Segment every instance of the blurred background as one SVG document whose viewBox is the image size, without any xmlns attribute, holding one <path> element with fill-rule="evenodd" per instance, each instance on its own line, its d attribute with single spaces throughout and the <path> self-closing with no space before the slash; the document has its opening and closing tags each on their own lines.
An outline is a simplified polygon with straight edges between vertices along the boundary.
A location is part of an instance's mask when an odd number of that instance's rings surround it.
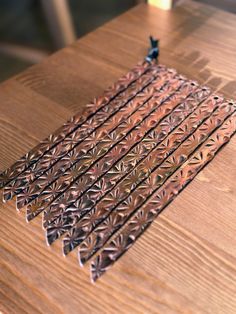
<svg viewBox="0 0 236 314">
<path fill-rule="evenodd" d="M 146 0 L 0 0 L 0 81 L 4 80 L 34 64 L 39 62 L 48 55 L 70 43 L 132 7 Z M 195 0 L 213 5 L 236 14 L 236 0 Z"/>
</svg>

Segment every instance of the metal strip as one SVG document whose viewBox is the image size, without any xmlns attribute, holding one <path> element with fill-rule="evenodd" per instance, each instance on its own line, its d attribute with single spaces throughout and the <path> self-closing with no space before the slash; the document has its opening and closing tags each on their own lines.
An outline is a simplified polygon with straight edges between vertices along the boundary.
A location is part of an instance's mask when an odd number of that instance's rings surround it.
<svg viewBox="0 0 236 314">
<path fill-rule="evenodd" d="M 43 220 L 43 226 L 46 227 L 54 220 L 60 217 L 60 222 L 65 221 L 72 215 L 73 222 L 75 219 L 76 207 L 80 207 L 75 204 L 84 192 L 86 192 L 85 199 L 90 199 L 90 203 L 95 200 L 98 201 L 101 196 L 101 190 L 105 193 L 107 189 L 115 185 L 117 181 L 123 178 L 124 174 L 128 174 L 137 163 L 141 160 L 162 140 L 189 114 L 194 110 L 201 101 L 205 100 L 210 93 L 209 89 L 204 87 L 198 89 L 194 94 L 190 96 L 185 100 L 186 95 L 182 94 L 180 89 L 168 101 L 172 108 L 176 107 L 170 115 L 160 123 L 159 113 L 155 112 L 146 119 L 131 133 L 122 141 L 117 145 L 106 155 L 76 181 L 58 198 L 45 210 Z M 149 122 L 150 119 L 156 122 L 154 124 Z M 79 203 L 87 203 L 79 199 Z M 101 176 L 102 180 L 97 181 Z M 173 123 L 169 122 L 173 119 Z"/>
<path fill-rule="evenodd" d="M 144 181 L 138 186 L 139 181 L 132 182 L 132 177 L 127 177 L 123 183 L 123 187 L 130 189 L 132 188 L 133 192 L 124 200 L 110 213 L 108 211 L 108 217 L 99 224 L 84 242 L 79 250 L 80 262 L 82 264 L 86 262 L 89 258 L 99 250 L 116 231 L 121 228 L 134 212 L 145 202 L 147 198 L 159 188 L 175 171 L 178 168 L 184 163 L 200 144 L 204 142 L 211 133 L 224 122 L 224 120 L 236 109 L 232 106 L 229 106 L 228 103 L 224 103 L 202 124 L 199 127 L 190 137 L 178 147 L 178 149 L 157 168 L 158 162 L 161 158 L 160 156 L 163 152 L 157 152 L 153 157 L 153 163 L 157 169 L 153 172 L 151 174 L 148 179 Z M 134 169 L 141 174 L 148 171 L 146 164 L 142 165 L 139 166 L 141 167 Z M 120 196 L 122 199 L 122 192 Z"/>
<path fill-rule="evenodd" d="M 143 207 L 141 207 L 129 221 L 122 231 L 111 241 L 104 247 L 102 251 L 91 264 L 91 270 L 92 280 L 95 281 L 115 262 L 128 250 L 162 210 L 176 197 L 207 163 L 212 160 L 221 147 L 228 142 L 236 130 L 236 113 L 229 117 L 223 125 L 218 129 L 214 133 L 197 151 L 191 158 L 184 163 L 181 167 L 148 201 Z"/>
<path fill-rule="evenodd" d="M 157 121 L 155 129 L 145 138 L 140 143 L 115 165 L 94 185 L 73 205 L 72 196 L 71 199 L 70 206 L 68 206 L 67 200 L 61 203 L 55 202 L 55 206 L 52 206 L 44 212 L 43 223 L 44 227 L 49 227 L 47 231 L 48 239 L 49 244 L 66 231 L 70 229 L 82 216 L 92 209 L 95 204 L 109 191 L 115 186 L 115 184 L 125 176 L 154 149 L 159 147 L 158 144 L 162 142 L 172 130 L 180 124 L 198 105 L 202 101 L 209 95 L 210 91 L 203 87 L 202 89 L 198 89 L 195 93 L 184 101 L 183 95 L 179 90 L 179 98 L 175 92 L 175 95 L 169 99 L 169 101 L 162 106 L 157 113 L 157 117 L 161 115 L 162 118 L 167 117 L 160 122 L 160 119 L 153 118 Z M 217 102 L 209 100 L 207 104 L 203 105 L 202 115 L 204 115 L 207 107 L 207 112 L 212 112 L 214 109 Z M 199 114 L 195 122 L 195 126 L 202 116 Z M 168 116 L 171 109 L 175 108 Z M 185 94 L 184 98 L 186 98 L 187 94 Z"/>
<path fill-rule="evenodd" d="M 165 160 L 165 156 L 161 155 L 158 149 L 153 151 L 150 155 L 153 160 L 147 159 L 141 163 L 123 180 L 110 192 L 87 214 L 74 226 L 72 225 L 67 235 L 63 241 L 64 245 L 64 252 L 66 252 L 83 242 L 93 229 L 114 211 L 115 214 L 111 216 L 111 221 L 115 220 L 118 216 L 118 220 L 122 222 L 122 211 L 125 215 L 125 207 L 129 206 L 128 210 L 134 210 L 152 194 L 155 190 L 161 186 L 164 182 L 190 155 L 202 141 L 206 139 L 215 127 L 216 128 L 231 113 L 233 109 L 229 110 L 230 106 L 221 106 L 212 117 L 209 118 L 184 142 Z M 123 201 L 128 197 L 127 204 Z M 116 213 L 118 215 L 115 219 Z M 114 209 L 118 206 L 117 210 Z"/>
<path fill-rule="evenodd" d="M 193 82 L 189 82 L 189 83 L 182 85 L 178 91 L 159 107 L 157 105 L 157 109 L 133 131 L 130 134 L 131 138 L 135 137 L 135 132 L 139 132 L 139 128 L 145 132 L 151 130 L 157 126 L 161 119 L 162 119 L 167 115 L 182 101 L 184 101 L 186 97 L 198 87 Z M 115 178 L 119 179 L 117 171 L 114 167 L 107 173 L 106 173 L 102 179 L 103 183 L 105 180 L 111 184 L 115 183 Z M 120 163 L 124 169 L 124 161 L 128 162 L 128 160 L 133 153 L 133 150 L 129 154 L 119 161 L 118 168 Z M 54 208 L 50 207 L 47 212 L 50 212 L 50 216 L 53 218 Z M 141 144 L 133 149 L 138 149 L 140 154 L 140 149 L 143 149 L 143 145 Z M 89 199 L 91 195 L 89 192 L 87 192 L 86 195 Z M 136 153 L 136 158 L 137 159 L 133 158 L 133 163 L 138 160 Z M 116 176 L 112 178 L 110 177 L 111 173 Z M 145 152 L 148 153 L 147 148 L 147 142 Z M 104 183 L 103 185 L 102 191 L 104 191 Z M 141 137 L 140 140 L 146 140 Z M 155 104 L 158 105 L 157 99 Z M 166 134 L 162 133 L 161 135 L 163 136 Z M 98 190 L 100 185 L 98 182 Z M 91 190 L 94 191 L 94 186 Z M 99 160 L 102 162 L 104 159 Z M 80 191 L 77 192 L 81 195 Z M 115 161 L 111 159 L 111 162 Z M 74 198 L 74 202 L 77 200 Z M 154 142 L 153 139 L 152 137 L 152 142 Z M 98 196 L 96 194 L 96 199 Z M 117 168 L 117 164 L 115 167 Z M 159 104 L 160 106 L 160 99 Z M 127 143 L 130 144 L 130 142 Z M 106 155 L 104 158 L 105 159 Z M 140 155 L 141 158 L 141 154 Z"/>
<path fill-rule="evenodd" d="M 43 174 L 59 160 L 75 148 L 79 144 L 91 134 L 98 133 L 103 130 L 104 135 L 112 130 L 121 120 L 125 118 L 125 114 L 129 115 L 137 109 L 128 102 L 133 98 L 157 77 L 163 82 L 165 82 L 165 75 L 168 75 L 168 72 L 174 75 L 175 71 L 169 70 L 161 66 L 156 66 L 151 68 L 147 72 L 109 103 L 109 105 L 100 110 L 97 114 L 93 116 L 75 131 L 68 136 L 62 141 L 38 160 L 38 162 L 32 165 L 15 179 L 6 186 L 3 193 L 3 197 L 4 201 L 10 200 L 14 195 L 18 194 L 30 184 Z M 110 129 L 106 129 L 106 125 L 110 125 Z M 114 115 L 117 111 L 119 113 Z"/>
<path fill-rule="evenodd" d="M 137 125 L 141 123 L 144 118 L 149 116 L 152 112 L 156 110 L 158 100 L 160 103 L 165 100 L 181 86 L 184 81 L 181 77 L 171 79 L 171 86 L 166 85 L 159 91 L 153 94 L 153 90 L 148 93 L 154 95 L 152 101 L 147 101 L 150 99 L 150 95 L 148 95 L 146 102 L 140 109 L 140 110 L 134 113 L 131 117 L 121 124 L 110 134 L 106 136 L 93 148 L 90 147 L 93 145 L 94 139 L 90 138 L 86 145 L 90 148 L 88 152 L 82 151 L 83 155 L 81 155 L 81 150 L 76 157 L 76 163 L 72 169 L 65 169 L 66 165 L 68 165 L 68 159 L 65 160 L 61 159 L 64 163 L 57 162 L 55 169 L 51 167 L 50 176 L 54 178 L 61 176 L 54 184 L 49 186 L 48 181 L 48 177 L 40 177 L 41 182 L 35 186 L 41 192 L 43 188 L 41 187 L 48 184 L 48 186 L 29 208 L 33 209 L 34 213 L 42 211 L 48 203 L 53 201 L 56 196 L 60 194 L 82 174 L 100 158 L 108 152 L 111 148 L 125 137 L 128 132 L 132 131 Z M 34 191 L 34 193 L 30 192 L 32 198 L 39 195 L 39 193 Z M 30 200 L 26 194 L 27 202 Z M 55 184 L 57 190 L 55 192 Z M 37 208 L 39 204 L 40 208 Z"/>
<path fill-rule="evenodd" d="M 86 105 L 83 115 L 77 114 L 51 135 L 0 175 L 0 188 L 4 187 L 4 201 L 9 200 L 16 194 L 17 209 L 27 205 L 27 220 L 31 220 L 43 210 L 43 226 L 46 230 L 46 236 L 49 245 L 64 233 L 67 233 L 63 240 L 64 255 L 79 245 L 79 259 L 81 266 L 101 249 L 100 253 L 92 263 L 91 272 L 94 281 L 102 275 L 136 240 L 154 219 L 214 156 L 223 144 L 230 139 L 236 129 L 236 103 L 224 101 L 222 97 L 215 95 L 209 96 L 211 91 L 177 74 L 175 70 L 154 64 L 143 63 L 138 65 L 119 80 L 100 97 L 94 99 L 93 103 Z"/>
<path fill-rule="evenodd" d="M 131 71 L 129 71 L 126 75 L 122 76 L 119 80 L 106 90 L 104 92 L 102 96 L 96 98 L 90 103 L 86 105 L 83 113 L 79 113 L 74 116 L 68 120 L 65 124 L 50 135 L 17 161 L 10 167 L 0 174 L 0 189 L 14 179 L 21 173 L 31 165 L 41 158 L 45 153 L 57 144 L 61 142 L 66 136 L 75 130 L 81 125 L 89 118 L 98 111 L 105 106 L 121 92 L 127 88 L 131 83 L 135 81 L 150 68 L 150 64 L 146 62 L 137 64 Z"/>
</svg>

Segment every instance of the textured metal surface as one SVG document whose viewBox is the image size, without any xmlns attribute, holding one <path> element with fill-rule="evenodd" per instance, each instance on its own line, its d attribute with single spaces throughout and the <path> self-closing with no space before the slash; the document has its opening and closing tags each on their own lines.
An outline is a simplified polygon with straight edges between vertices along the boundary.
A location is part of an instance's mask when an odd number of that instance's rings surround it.
<svg viewBox="0 0 236 314">
<path fill-rule="evenodd" d="M 0 175 L 0 187 L 4 187 L 3 192 L 3 201 L 9 201 L 16 195 L 16 209 L 26 208 L 26 217 L 28 222 L 43 211 L 42 223 L 45 230 L 47 243 L 50 244 L 63 235 L 63 251 L 66 255 L 77 246 L 80 265 L 82 265 L 98 253 L 92 264 L 91 273 L 94 281 L 102 275 L 136 240 L 166 205 L 189 183 L 205 164 L 211 160 L 222 145 L 228 141 L 235 131 L 236 125 L 236 104 L 216 94 L 211 94 L 211 90 L 179 74 L 173 69 L 169 69 L 162 65 L 144 63 L 138 65 L 92 103 L 87 105 L 85 113 L 76 115 L 53 134 Z"/>
<path fill-rule="evenodd" d="M 183 80 L 180 76 L 172 79 L 173 73 L 167 73 L 167 74 L 157 78 L 152 84 L 137 94 L 137 97 L 129 102 L 128 107 L 123 108 L 115 115 L 109 119 L 99 128 L 87 137 L 78 145 L 64 156 L 53 166 L 30 185 L 17 196 L 17 208 L 19 209 L 27 204 L 35 198 L 40 195 L 43 190 L 63 174 L 66 176 L 66 180 L 69 180 L 70 175 L 72 180 L 79 175 L 79 171 L 85 171 L 89 166 L 89 159 L 93 162 L 104 154 L 114 145 L 119 141 L 138 124 L 140 123 L 143 118 L 151 113 L 155 109 L 155 105 L 154 101 L 147 101 L 152 97 L 153 93 L 161 94 L 164 100 L 165 95 L 172 92 L 182 84 Z M 165 86 L 159 91 L 160 85 L 166 84 L 165 83 L 166 78 L 170 79 L 173 84 L 171 87 Z M 74 169 L 68 170 L 75 164 Z M 4 196 L 7 194 L 4 188 Z"/>
<path fill-rule="evenodd" d="M 95 186 L 93 185 L 79 201 L 77 198 L 77 203 L 79 203 L 80 207 L 84 208 L 88 211 L 90 206 L 91 207 L 94 203 L 96 199 L 97 202 L 102 195 L 104 193 L 115 184 L 117 180 L 121 179 L 122 173 L 117 171 L 118 169 L 122 169 L 123 175 L 128 173 L 135 165 L 139 159 L 145 156 L 150 150 L 150 144 L 144 137 L 141 143 L 132 150 L 104 175 L 101 180 L 97 182 Z M 185 100 L 186 97 L 198 87 L 192 81 L 181 86 L 179 90 L 162 105 L 155 110 L 140 126 L 146 131 L 150 130 L 150 127 L 156 126 L 168 113 Z M 51 220 L 53 220 L 61 214 L 62 210 L 57 211 L 58 203 L 57 206 L 51 206 L 46 212 L 44 216 L 44 227 Z M 160 127 L 153 130 L 151 134 L 158 134 L 159 138 L 166 136 L 166 131 L 163 127 L 160 133 Z M 161 126 L 174 127 L 174 122 L 172 126 L 167 118 L 161 122 Z M 75 223 L 76 215 L 79 211 L 79 208 L 76 209 L 76 204 L 73 210 L 73 217 L 72 219 Z M 179 111 L 182 115 L 183 110 L 178 110 L 178 106 L 175 111 Z M 72 207 L 72 202 L 65 208 L 66 210 L 70 204 Z M 176 125 L 179 121 L 176 118 Z M 87 172 L 84 176 L 85 178 L 88 174 Z M 81 194 L 81 191 L 75 190 Z M 146 137 L 150 138 L 150 134 Z M 70 212 L 70 208 L 66 213 Z M 69 224 L 68 220 L 65 224 Z M 155 137 L 157 142 L 159 140 Z M 149 150 L 147 146 L 149 143 Z M 112 158 L 111 162 L 115 160 Z M 99 162 L 103 162 L 101 159 Z M 153 136 L 151 138 L 153 141 Z"/>
<path fill-rule="evenodd" d="M 156 90 L 154 85 L 141 93 L 140 95 L 143 106 L 122 123 L 111 133 L 105 136 L 102 133 L 98 141 L 91 136 L 84 140 L 81 147 L 75 152 L 75 157 L 72 159 L 70 155 L 68 163 L 68 155 L 63 158 L 53 167 L 45 175 L 41 176 L 39 180 L 34 182 L 30 187 L 19 196 L 20 199 L 24 198 L 24 206 L 43 191 L 42 196 L 39 196 L 36 201 L 29 208 L 33 209 L 34 213 L 42 211 L 49 202 L 53 200 L 55 192 L 57 195 L 63 192 L 71 183 L 92 166 L 93 163 L 104 155 L 115 145 L 119 142 L 132 130 L 141 123 L 144 118 L 149 116 L 153 111 L 157 110 L 158 106 L 169 97 L 184 83 L 184 79 L 180 76 L 175 77 L 177 78 L 170 79 L 171 85 L 164 85 L 160 90 Z M 56 185 L 57 191 L 55 191 L 55 187 L 51 185 L 52 181 Z M 135 102 L 139 101 L 139 96 L 133 100 Z M 51 198 L 50 196 L 52 193 L 51 189 L 53 189 L 53 194 Z M 75 164 L 71 170 L 70 166 L 74 164 Z M 37 208 L 37 203 L 39 204 L 39 208 Z M 58 177 L 60 178 L 56 181 L 55 181 Z M 69 162 L 69 167 L 67 167 Z"/>
<path fill-rule="evenodd" d="M 151 158 L 153 157 L 152 168 L 159 167 L 153 172 L 152 172 L 148 178 L 139 185 L 138 186 L 139 180 L 132 181 L 132 174 L 125 178 L 123 185 L 126 189 L 130 189 L 134 190 L 129 196 L 129 197 L 122 201 L 108 217 L 104 220 L 102 222 L 84 242 L 80 250 L 80 263 L 82 264 L 88 260 L 95 252 L 103 246 L 113 233 L 119 229 L 127 220 L 132 213 L 145 202 L 145 200 L 163 184 L 174 172 L 178 168 L 186 161 L 193 152 L 209 135 L 213 131 L 233 112 L 234 108 L 224 103 L 203 123 L 199 127 L 190 137 L 179 146 L 177 150 L 172 154 L 158 167 L 158 165 L 158 161 L 163 160 L 166 155 L 165 149 L 155 152 Z M 139 179 L 145 178 L 145 173 L 151 171 L 151 168 L 147 169 L 146 164 L 141 164 L 135 169 L 135 173 L 141 173 Z M 107 216 L 106 212 L 110 211 L 112 205 L 108 205 L 104 210 L 104 216 Z M 120 198 L 125 198 L 125 193 L 120 193 Z M 83 236 L 85 232 L 80 232 L 81 236 Z M 102 215 L 100 211 L 100 220 Z M 93 227 L 95 227 L 95 223 L 93 223 Z M 90 244 L 93 243 L 93 248 Z"/>
<path fill-rule="evenodd" d="M 109 215 L 110 220 L 105 220 L 105 224 L 115 222 L 116 218 L 123 224 L 124 220 L 130 211 L 134 210 L 142 204 L 151 194 L 153 192 L 162 185 L 167 178 L 185 161 L 201 142 L 209 135 L 213 128 L 216 128 L 231 111 L 228 106 L 224 106 L 224 110 L 217 111 L 217 115 L 212 118 L 211 117 L 195 131 L 193 135 L 189 138 L 175 151 L 167 159 L 163 161 L 165 155 L 162 157 L 159 150 L 155 150 L 150 154 L 150 158 L 143 161 L 111 191 L 84 217 L 74 227 L 70 228 L 69 235 L 64 240 L 64 252 L 67 252 L 72 248 L 81 243 L 97 225 L 105 219 Z M 118 205 L 119 206 L 113 213 L 112 210 Z M 125 213 L 125 208 L 128 207 L 128 213 Z M 129 199 L 127 201 L 123 202 L 129 195 Z M 116 229 L 114 224 L 114 226 L 114 232 Z M 151 173 L 154 169 L 155 171 Z M 147 176 L 148 178 L 144 180 Z M 134 192 L 130 194 L 133 190 Z"/>
<path fill-rule="evenodd" d="M 57 144 L 61 142 L 67 135 L 77 129 L 81 125 L 96 112 L 108 104 L 117 95 L 128 87 L 131 83 L 136 81 L 142 74 L 150 68 L 150 64 L 146 62 L 142 62 L 136 66 L 129 72 L 124 76 L 120 78 L 117 82 L 104 91 L 103 95 L 94 99 L 91 103 L 87 104 L 85 107 L 84 113 L 77 114 L 71 118 L 61 127 L 52 134 L 45 139 L 30 151 L 13 164 L 12 166 L 2 173 L 0 175 L 0 188 L 4 187 L 6 184 L 15 178 L 32 164 L 41 158 L 46 152 Z"/>
<path fill-rule="evenodd" d="M 160 188 L 144 206 L 139 209 L 120 233 L 110 242 L 104 247 L 102 251 L 91 264 L 92 281 L 96 281 L 115 261 L 117 261 L 122 254 L 129 249 L 156 217 L 178 194 L 197 174 L 209 161 L 213 159 L 218 150 L 226 143 L 227 143 L 236 130 L 236 114 L 234 113 L 223 125 L 220 129 L 215 132 L 191 158 L 186 162 L 183 165 L 167 183 Z"/>
<path fill-rule="evenodd" d="M 123 178 L 146 156 L 149 155 L 143 162 L 151 166 L 153 161 L 150 158 L 150 153 L 153 149 L 152 155 L 164 146 L 162 142 L 168 135 L 168 133 L 181 123 L 184 119 L 199 103 L 199 99 L 203 99 L 210 90 L 200 90 L 183 102 L 164 119 L 158 125 L 148 136 L 115 165 L 79 199 L 72 205 L 64 210 L 57 207 L 53 214 L 49 209 L 44 216 L 44 224 L 50 220 L 53 220 L 52 217 L 57 218 L 49 227 L 47 231 L 47 235 L 49 243 L 51 242 L 71 227 L 83 216 L 91 210 L 98 201 L 102 202 L 102 197 L 114 187 L 117 182 Z M 211 102 L 212 106 L 210 104 L 210 99 L 208 103 L 204 108 L 206 110 L 201 110 L 199 115 L 197 115 L 196 124 L 201 120 L 201 116 L 213 110 L 215 105 L 215 101 Z M 173 99 L 168 103 L 167 101 L 160 109 L 160 114 L 162 110 L 162 116 L 169 111 L 172 106 L 173 109 L 174 103 Z M 146 171 L 147 176 L 149 172 L 144 169 L 139 173 L 133 174 L 134 179 L 138 180 L 142 173 Z M 169 146 L 169 137 L 166 141 L 167 146 L 171 151 L 175 148 Z M 180 131 L 180 128 L 173 133 L 177 135 Z M 71 243 L 71 249 L 75 246 Z M 67 253 L 70 247 L 64 252 Z M 105 197 L 104 203 L 107 202 Z"/>
<path fill-rule="evenodd" d="M 76 151 L 83 149 L 81 142 L 89 136 L 95 140 L 99 141 L 99 137 L 104 136 L 117 126 L 116 125 L 135 111 L 140 104 L 142 99 L 135 102 L 128 103 L 136 95 L 146 86 L 156 78 L 158 73 L 162 73 L 161 77 L 159 77 L 154 81 L 158 84 L 160 79 L 164 80 L 170 78 L 166 72 L 163 66 L 158 67 L 153 67 L 147 71 L 147 72 L 109 103 L 109 106 L 107 106 L 93 117 L 89 119 L 74 132 L 68 136 L 60 143 L 47 153 L 36 163 L 35 163 L 4 188 L 4 201 L 11 199 L 15 194 L 19 194 L 24 188 L 41 176 L 52 166 L 59 160 L 70 152 L 73 157 Z M 18 208 L 24 206 L 19 200 L 18 204 Z M 118 113 L 114 115 L 117 111 Z"/>
</svg>

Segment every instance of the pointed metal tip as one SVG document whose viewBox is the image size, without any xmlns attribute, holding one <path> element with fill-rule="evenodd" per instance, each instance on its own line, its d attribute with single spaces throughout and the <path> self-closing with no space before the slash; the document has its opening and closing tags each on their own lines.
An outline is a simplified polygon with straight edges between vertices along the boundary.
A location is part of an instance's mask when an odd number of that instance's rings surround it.
<svg viewBox="0 0 236 314">
<path fill-rule="evenodd" d="M 12 198 L 8 198 L 6 195 L 6 192 L 5 194 L 3 189 L 3 193 L 2 198 L 3 203 L 5 203 L 9 200 Z"/>
<path fill-rule="evenodd" d="M 62 248 L 63 256 L 65 257 L 69 254 L 70 250 L 68 243 L 67 245 L 66 243 L 63 239 L 62 244 Z"/>
<path fill-rule="evenodd" d="M 46 229 L 49 225 L 47 222 L 47 220 L 46 222 L 43 218 L 42 221 L 42 227 L 45 231 Z"/>
<path fill-rule="evenodd" d="M 51 246 L 52 242 L 53 244 L 53 239 L 52 238 L 46 229 L 45 234 L 46 242 L 48 246 Z"/>
<path fill-rule="evenodd" d="M 42 221 L 41 227 L 42 225 L 42 229 L 46 231 L 45 221 L 44 220 L 42 216 L 42 220 L 41 223 Z"/>
<path fill-rule="evenodd" d="M 80 267 L 84 267 L 84 265 L 86 261 L 81 255 L 80 251 L 78 248 L 78 253 L 77 254 Z"/>
<path fill-rule="evenodd" d="M 25 206 L 24 203 L 23 205 L 21 201 L 20 201 L 18 196 L 16 196 L 16 210 L 19 211 Z"/>
<path fill-rule="evenodd" d="M 27 215 L 26 213 L 25 219 L 26 223 L 29 223 L 30 222 L 30 218 L 29 220 Z"/>
<path fill-rule="evenodd" d="M 29 222 L 32 220 L 33 220 L 34 216 L 33 217 L 32 213 L 30 213 L 26 212 L 26 221 Z"/>
<path fill-rule="evenodd" d="M 97 274 L 96 273 L 93 269 L 94 265 L 94 262 L 91 262 L 90 267 L 90 279 L 92 284 L 95 284 L 98 278 Z"/>
</svg>

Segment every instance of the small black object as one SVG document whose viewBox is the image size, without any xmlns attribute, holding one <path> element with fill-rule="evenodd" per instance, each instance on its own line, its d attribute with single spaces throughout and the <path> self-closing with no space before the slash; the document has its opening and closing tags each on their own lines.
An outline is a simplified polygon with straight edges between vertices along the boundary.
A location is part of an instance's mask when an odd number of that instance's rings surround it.
<svg viewBox="0 0 236 314">
<path fill-rule="evenodd" d="M 155 59 L 156 61 L 159 55 L 159 40 L 154 38 L 151 35 L 150 38 L 151 47 L 148 51 L 148 54 L 145 59 L 148 62 L 150 62 Z"/>
</svg>

